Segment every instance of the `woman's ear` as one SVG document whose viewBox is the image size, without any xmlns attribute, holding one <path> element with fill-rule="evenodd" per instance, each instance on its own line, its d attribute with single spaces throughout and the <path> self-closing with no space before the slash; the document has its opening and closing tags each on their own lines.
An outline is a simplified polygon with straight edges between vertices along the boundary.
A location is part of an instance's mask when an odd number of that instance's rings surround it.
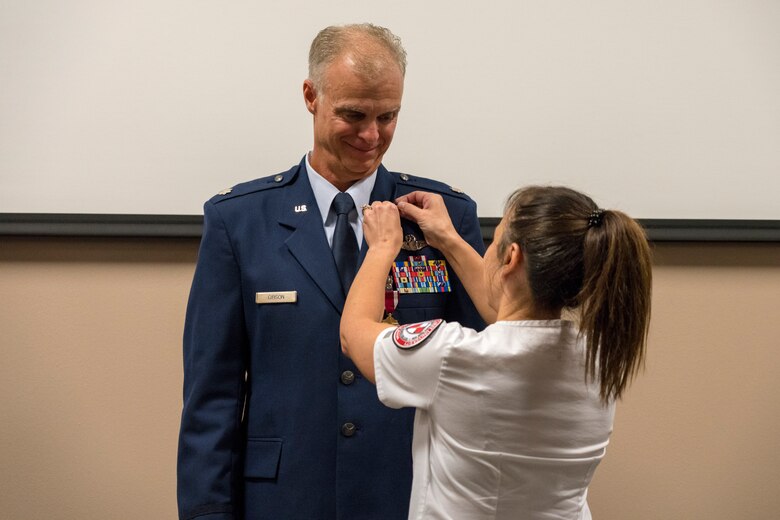
<svg viewBox="0 0 780 520">
<path fill-rule="evenodd" d="M 517 243 L 512 243 L 507 249 L 503 259 L 502 266 L 506 274 L 518 272 L 519 269 L 524 269 L 524 255 L 522 250 Z"/>
</svg>

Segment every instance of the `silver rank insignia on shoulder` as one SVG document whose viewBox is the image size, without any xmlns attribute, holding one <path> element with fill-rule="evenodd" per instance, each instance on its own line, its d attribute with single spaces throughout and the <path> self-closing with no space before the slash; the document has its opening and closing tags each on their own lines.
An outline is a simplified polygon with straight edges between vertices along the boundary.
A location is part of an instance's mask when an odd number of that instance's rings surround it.
<svg viewBox="0 0 780 520">
<path fill-rule="evenodd" d="M 407 234 L 404 238 L 401 248 L 402 250 L 411 251 L 418 251 L 422 249 L 428 245 L 425 240 L 419 240 L 412 234 Z"/>
<path fill-rule="evenodd" d="M 217 193 L 217 195 L 226 195 L 231 193 L 233 189 L 231 186 L 231 188 L 227 188 L 222 190 Z"/>
<path fill-rule="evenodd" d="M 450 187 L 451 191 L 455 192 L 456 193 L 463 194 L 464 192 L 461 188 L 455 187 Z"/>
</svg>

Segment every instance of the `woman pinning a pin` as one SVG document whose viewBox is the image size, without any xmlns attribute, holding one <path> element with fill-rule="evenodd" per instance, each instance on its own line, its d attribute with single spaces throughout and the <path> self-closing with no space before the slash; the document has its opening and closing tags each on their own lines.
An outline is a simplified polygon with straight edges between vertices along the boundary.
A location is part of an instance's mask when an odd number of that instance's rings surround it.
<svg viewBox="0 0 780 520">
<path fill-rule="evenodd" d="M 606 450 L 613 423 L 615 403 L 642 365 L 650 316 L 651 262 L 647 238 L 638 223 L 619 211 L 601 210 L 588 196 L 564 187 L 528 187 L 512 194 L 484 259 L 458 236 L 440 196 L 416 191 L 397 200 L 397 205 L 385 201 L 363 208 L 367 254 L 347 298 L 341 322 L 342 347 L 366 378 L 376 383 L 379 399 L 389 407 L 417 407 L 413 445 L 414 476 L 409 518 L 515 519 L 591 519 L 586 499 L 588 485 Z M 382 324 L 384 282 L 403 241 L 400 215 L 419 224 L 429 245 L 441 250 L 461 280 L 483 318 L 491 325 L 481 332 L 437 319 L 401 326 Z"/>
</svg>

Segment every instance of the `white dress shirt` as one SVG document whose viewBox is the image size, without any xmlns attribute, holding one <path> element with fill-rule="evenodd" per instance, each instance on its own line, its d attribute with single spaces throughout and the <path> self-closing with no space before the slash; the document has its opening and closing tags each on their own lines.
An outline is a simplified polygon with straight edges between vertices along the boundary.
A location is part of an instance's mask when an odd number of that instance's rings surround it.
<svg viewBox="0 0 780 520">
<path fill-rule="evenodd" d="M 309 155 L 306 154 L 306 167 L 308 176 L 322 219 L 329 246 L 331 247 L 336 223 L 336 214 L 330 210 L 332 203 L 339 190 L 314 170 L 309 161 Z M 355 209 L 350 212 L 348 216 L 349 221 L 355 233 L 359 248 L 362 248 L 363 240 L 362 221 L 363 217 L 360 208 L 365 204 L 369 204 L 370 196 L 375 184 L 377 171 L 375 170 L 372 174 L 349 187 L 346 192 L 351 196 L 355 204 Z"/>
</svg>

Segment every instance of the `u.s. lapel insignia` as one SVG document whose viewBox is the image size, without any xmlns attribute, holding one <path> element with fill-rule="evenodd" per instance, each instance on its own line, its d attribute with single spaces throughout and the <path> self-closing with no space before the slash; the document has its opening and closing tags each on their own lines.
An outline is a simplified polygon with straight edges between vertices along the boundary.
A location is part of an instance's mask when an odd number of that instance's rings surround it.
<svg viewBox="0 0 780 520">
<path fill-rule="evenodd" d="M 307 206 L 304 204 L 300 205 L 295 205 L 294 210 L 297 213 L 307 212 Z"/>
<path fill-rule="evenodd" d="M 422 249 L 428 245 L 425 240 L 419 240 L 412 234 L 407 234 L 404 238 L 401 248 L 408 251 L 418 251 Z"/>
</svg>

